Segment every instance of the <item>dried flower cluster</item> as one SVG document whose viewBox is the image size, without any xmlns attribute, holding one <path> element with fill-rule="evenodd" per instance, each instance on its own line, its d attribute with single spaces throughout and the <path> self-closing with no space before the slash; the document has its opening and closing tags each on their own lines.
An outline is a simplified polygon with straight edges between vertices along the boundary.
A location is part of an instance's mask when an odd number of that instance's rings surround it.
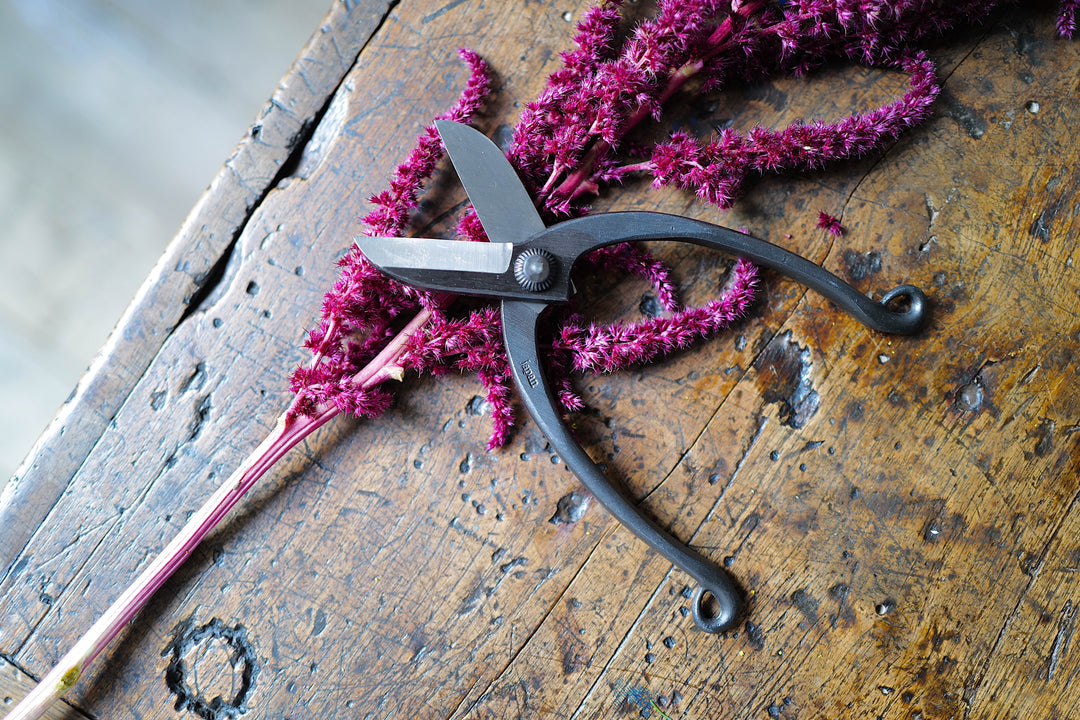
<svg viewBox="0 0 1080 720">
<path fill-rule="evenodd" d="M 730 206 L 753 175 L 816 168 L 883 146 L 926 117 L 939 89 L 932 64 L 919 44 L 983 17 L 1001 3 L 989 1 L 871 0 L 659 0 L 655 14 L 621 39 L 620 0 L 603 0 L 585 13 L 577 28 L 576 49 L 563 53 L 563 67 L 551 75 L 541 96 L 527 106 L 515 130 L 508 156 L 549 220 L 584 213 L 583 198 L 633 173 L 651 174 L 654 186 L 678 186 L 723 209 Z M 313 360 L 292 375 L 297 398 L 290 412 L 309 416 L 330 408 L 370 417 L 383 411 L 391 398 L 378 384 L 407 372 L 441 372 L 451 369 L 476 373 L 486 390 L 494 424 L 489 449 L 504 444 L 513 421 L 511 379 L 501 342 L 498 312 L 487 307 L 460 319 L 446 313 L 447 298 L 429 296 L 381 276 L 355 247 L 341 262 L 341 278 L 325 299 L 322 322 L 309 338 Z M 732 81 L 756 80 L 786 74 L 800 75 L 837 58 L 875 67 L 897 69 L 910 75 L 910 89 L 901 97 L 883 107 L 834 121 L 797 122 L 780 130 L 758 127 L 742 133 L 729 127 L 704 140 L 680 130 L 631 163 L 627 136 L 643 119 L 659 119 L 665 104 L 694 77 L 708 93 Z M 573 312 L 560 319 L 553 335 L 549 369 L 565 409 L 580 409 L 583 403 L 570 384 L 572 370 L 609 372 L 672 352 L 728 327 L 750 304 L 757 275 L 751 265 L 739 261 L 717 299 L 699 308 L 681 309 L 667 269 L 642 249 L 623 246 L 596 251 L 589 260 L 597 268 L 632 273 L 650 280 L 667 315 L 624 326 L 589 326 Z M 431 174 L 442 152 L 436 133 L 428 127 L 412 155 L 397 169 L 389 189 L 371 198 L 377 209 L 363 219 L 372 235 L 404 234 L 422 184 Z M 483 63 L 473 52 L 461 52 L 473 74 L 457 105 L 443 117 L 464 121 L 478 108 L 488 87 Z M 470 241 L 487 240 L 476 214 L 469 210 L 457 225 L 457 236 Z M 1080 0 L 1063 0 L 1058 25 L 1063 36 L 1073 34 Z M 819 225 L 835 235 L 842 231 L 838 219 L 822 218 Z"/>
<path fill-rule="evenodd" d="M 821 210 L 818 216 L 817 227 L 825 230 L 830 234 L 836 237 L 840 236 L 846 231 L 839 219 L 832 215 Z"/>
</svg>

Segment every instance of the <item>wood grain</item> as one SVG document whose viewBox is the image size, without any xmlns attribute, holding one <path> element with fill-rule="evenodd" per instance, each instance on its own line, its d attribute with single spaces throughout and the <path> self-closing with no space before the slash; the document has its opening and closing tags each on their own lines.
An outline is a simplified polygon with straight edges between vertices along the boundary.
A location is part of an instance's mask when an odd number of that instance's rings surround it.
<svg viewBox="0 0 1080 720">
<path fill-rule="evenodd" d="M 0 706 L 6 714 L 8 708 L 13 707 L 16 700 L 24 696 L 32 689 L 34 682 L 15 666 L 0 657 Z M 88 716 L 66 702 L 62 701 L 56 703 L 48 709 L 44 716 L 45 720 L 83 720 Z"/>
<path fill-rule="evenodd" d="M 935 49 L 946 91 L 933 119 L 882 153 L 811 176 L 762 179 L 729 214 L 636 181 L 598 201 L 599 209 L 659 209 L 740 226 L 793 248 L 876 295 L 904 281 L 926 287 L 935 305 L 932 325 L 915 339 L 876 335 L 792 283 L 767 274 L 763 301 L 730 335 L 648 368 L 580 382 L 593 410 L 576 421 L 589 449 L 661 523 L 731 569 L 750 599 L 745 624 L 725 636 L 703 636 L 685 614 L 688 581 L 590 502 L 577 522 L 551 523 L 560 499 L 582 489 L 526 419 L 505 451 L 483 453 L 488 424 L 471 377 L 410 378 L 391 412 L 376 422 L 338 421 L 289 456 L 165 587 L 73 694 L 74 704 L 99 717 L 174 717 L 163 653 L 182 631 L 218 620 L 244 629 L 259 668 L 247 703 L 257 717 L 622 717 L 663 712 L 678 717 L 1068 718 L 1077 702 L 1078 482 L 1076 363 L 1080 287 L 1072 257 L 1078 232 L 1076 120 L 1080 44 L 1055 39 L 1051 15 L 1016 13 Z M 234 247 L 216 251 L 229 262 L 215 291 L 197 303 L 146 296 L 133 314 L 174 313 L 123 394 L 68 466 L 42 451 L 39 467 L 71 467 L 71 478 L 18 545 L 0 589 L 0 654 L 27 672 L 40 674 L 267 430 L 287 399 L 286 374 L 302 357 L 303 331 L 335 273 L 330 258 L 347 246 L 365 196 L 380 188 L 424 122 L 451 103 L 466 78 L 453 53 L 462 44 L 479 50 L 498 72 L 498 89 L 478 125 L 503 141 L 521 102 L 535 96 L 574 31 L 556 4 L 402 3 L 395 5 L 345 75 L 299 160 L 264 177 Z M 784 80 L 711 98 L 683 97 L 670 122 L 783 125 L 801 116 L 840 117 L 902 93 L 905 78 L 853 68 L 832 68 L 802 80 Z M 726 267 L 724 258 L 683 247 L 664 250 L 692 302 L 704 300 Z M 647 287 L 585 277 L 588 304 L 603 318 L 636 318 Z M 198 669 L 200 693 L 235 693 L 238 671 L 217 648 L 182 645 Z M 462 193 L 443 171 L 425 199 L 420 224 L 439 230 Z M 819 209 L 840 217 L 848 232 L 835 240 L 815 227 Z M 178 238 L 167 267 L 189 248 L 214 256 L 204 240 Z M 9 499 L 0 518 L 23 517 Z"/>
</svg>

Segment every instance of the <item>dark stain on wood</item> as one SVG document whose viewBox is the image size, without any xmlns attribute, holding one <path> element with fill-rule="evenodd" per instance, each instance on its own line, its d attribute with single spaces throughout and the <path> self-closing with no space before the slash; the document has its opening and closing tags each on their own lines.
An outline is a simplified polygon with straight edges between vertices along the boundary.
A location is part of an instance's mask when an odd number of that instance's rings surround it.
<svg viewBox="0 0 1080 720">
<path fill-rule="evenodd" d="M 760 625 L 747 620 L 744 625 L 744 629 L 747 641 L 752 648 L 759 651 L 764 649 L 765 645 L 765 635 Z"/>
<path fill-rule="evenodd" d="M 762 352 L 755 363 L 758 384 L 765 402 L 779 404 L 780 422 L 793 428 L 801 428 L 816 413 L 821 399 L 813 386 L 811 377 L 812 355 L 809 348 L 799 346 L 792 338 L 792 331 L 788 330 L 772 339 Z"/>
<path fill-rule="evenodd" d="M 583 517 L 588 504 L 587 497 L 584 493 L 578 492 L 571 492 L 559 498 L 555 512 L 549 520 L 550 523 L 556 525 L 571 524 L 575 523 Z"/>
<path fill-rule="evenodd" d="M 811 594 L 807 588 L 802 588 L 793 592 L 791 596 L 792 605 L 803 615 L 809 625 L 815 625 L 818 621 L 818 615 L 819 601 Z"/>
<path fill-rule="evenodd" d="M 970 138 L 977 140 L 982 138 L 987 132 L 989 125 L 983 114 L 976 109 L 965 104 L 947 88 L 942 90 L 938 102 L 945 115 L 956 122 Z"/>
<path fill-rule="evenodd" d="M 882 264 L 880 251 L 870 251 L 861 253 L 852 249 L 846 249 L 842 255 L 846 275 L 852 283 L 857 284 L 881 272 Z"/>
</svg>

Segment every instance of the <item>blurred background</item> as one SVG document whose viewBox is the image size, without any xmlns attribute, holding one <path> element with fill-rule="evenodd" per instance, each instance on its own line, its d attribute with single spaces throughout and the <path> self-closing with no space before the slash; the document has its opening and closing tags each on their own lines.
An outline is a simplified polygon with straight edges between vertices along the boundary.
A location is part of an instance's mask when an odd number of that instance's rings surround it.
<svg viewBox="0 0 1080 720">
<path fill-rule="evenodd" d="M 327 10 L 332 0 L 0 0 L 0 419 L 0 488 L 72 389 L 188 211 L 249 126 Z"/>
</svg>

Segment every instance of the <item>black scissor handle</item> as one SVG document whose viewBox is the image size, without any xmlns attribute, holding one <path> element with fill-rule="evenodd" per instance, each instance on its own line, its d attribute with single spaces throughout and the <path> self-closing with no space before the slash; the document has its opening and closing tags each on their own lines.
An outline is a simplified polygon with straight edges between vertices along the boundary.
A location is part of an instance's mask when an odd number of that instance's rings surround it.
<svg viewBox="0 0 1080 720">
<path fill-rule="evenodd" d="M 731 577 L 720 567 L 669 534 L 620 493 L 576 442 L 563 422 L 538 354 L 537 321 L 548 304 L 569 294 L 569 273 L 577 259 L 591 250 L 619 242 L 641 240 L 669 240 L 689 242 L 740 256 L 787 276 L 820 293 L 868 327 L 886 333 L 912 335 L 923 327 L 928 316 L 928 301 L 921 289 L 910 285 L 897 286 L 877 302 L 813 262 L 776 245 L 726 228 L 680 216 L 648 212 L 626 212 L 594 215 L 558 223 L 521 245 L 517 253 L 544 252 L 558 275 L 554 283 L 537 291 L 531 300 L 504 298 L 502 302 L 503 336 L 513 376 L 529 412 L 558 453 L 587 488 L 616 519 L 679 568 L 691 575 L 699 583 L 690 608 L 695 622 L 702 631 L 718 633 L 735 626 L 744 602 Z"/>
<path fill-rule="evenodd" d="M 699 628 L 707 632 L 718 633 L 731 628 L 739 618 L 743 600 L 728 574 L 720 567 L 685 545 L 644 515 L 638 507 L 625 498 L 605 476 L 572 436 L 561 419 L 556 400 L 551 390 L 538 354 L 537 321 L 547 304 L 515 300 L 502 300 L 503 335 L 513 376 L 528 411 L 557 453 L 573 471 L 589 491 L 616 519 L 668 560 L 694 578 L 699 587 L 692 604 L 692 615 Z M 707 593 L 715 599 L 715 611 L 708 608 Z"/>
<path fill-rule="evenodd" d="M 626 241 L 663 240 L 688 242 L 742 257 L 789 277 L 824 296 L 867 327 L 884 333 L 910 335 L 918 332 L 927 321 L 929 304 L 923 291 L 911 285 L 901 285 L 884 294 L 880 301 L 875 301 L 833 274 L 811 261 L 772 243 L 723 227 L 681 216 L 654 212 L 630 211 L 597 214 L 564 221 L 550 227 L 521 246 L 526 249 L 535 247 L 551 253 L 564 270 L 567 284 L 557 283 L 543 298 L 550 301 L 558 293 L 569 293 L 568 276 L 573 265 L 583 254 L 600 247 Z"/>
</svg>

